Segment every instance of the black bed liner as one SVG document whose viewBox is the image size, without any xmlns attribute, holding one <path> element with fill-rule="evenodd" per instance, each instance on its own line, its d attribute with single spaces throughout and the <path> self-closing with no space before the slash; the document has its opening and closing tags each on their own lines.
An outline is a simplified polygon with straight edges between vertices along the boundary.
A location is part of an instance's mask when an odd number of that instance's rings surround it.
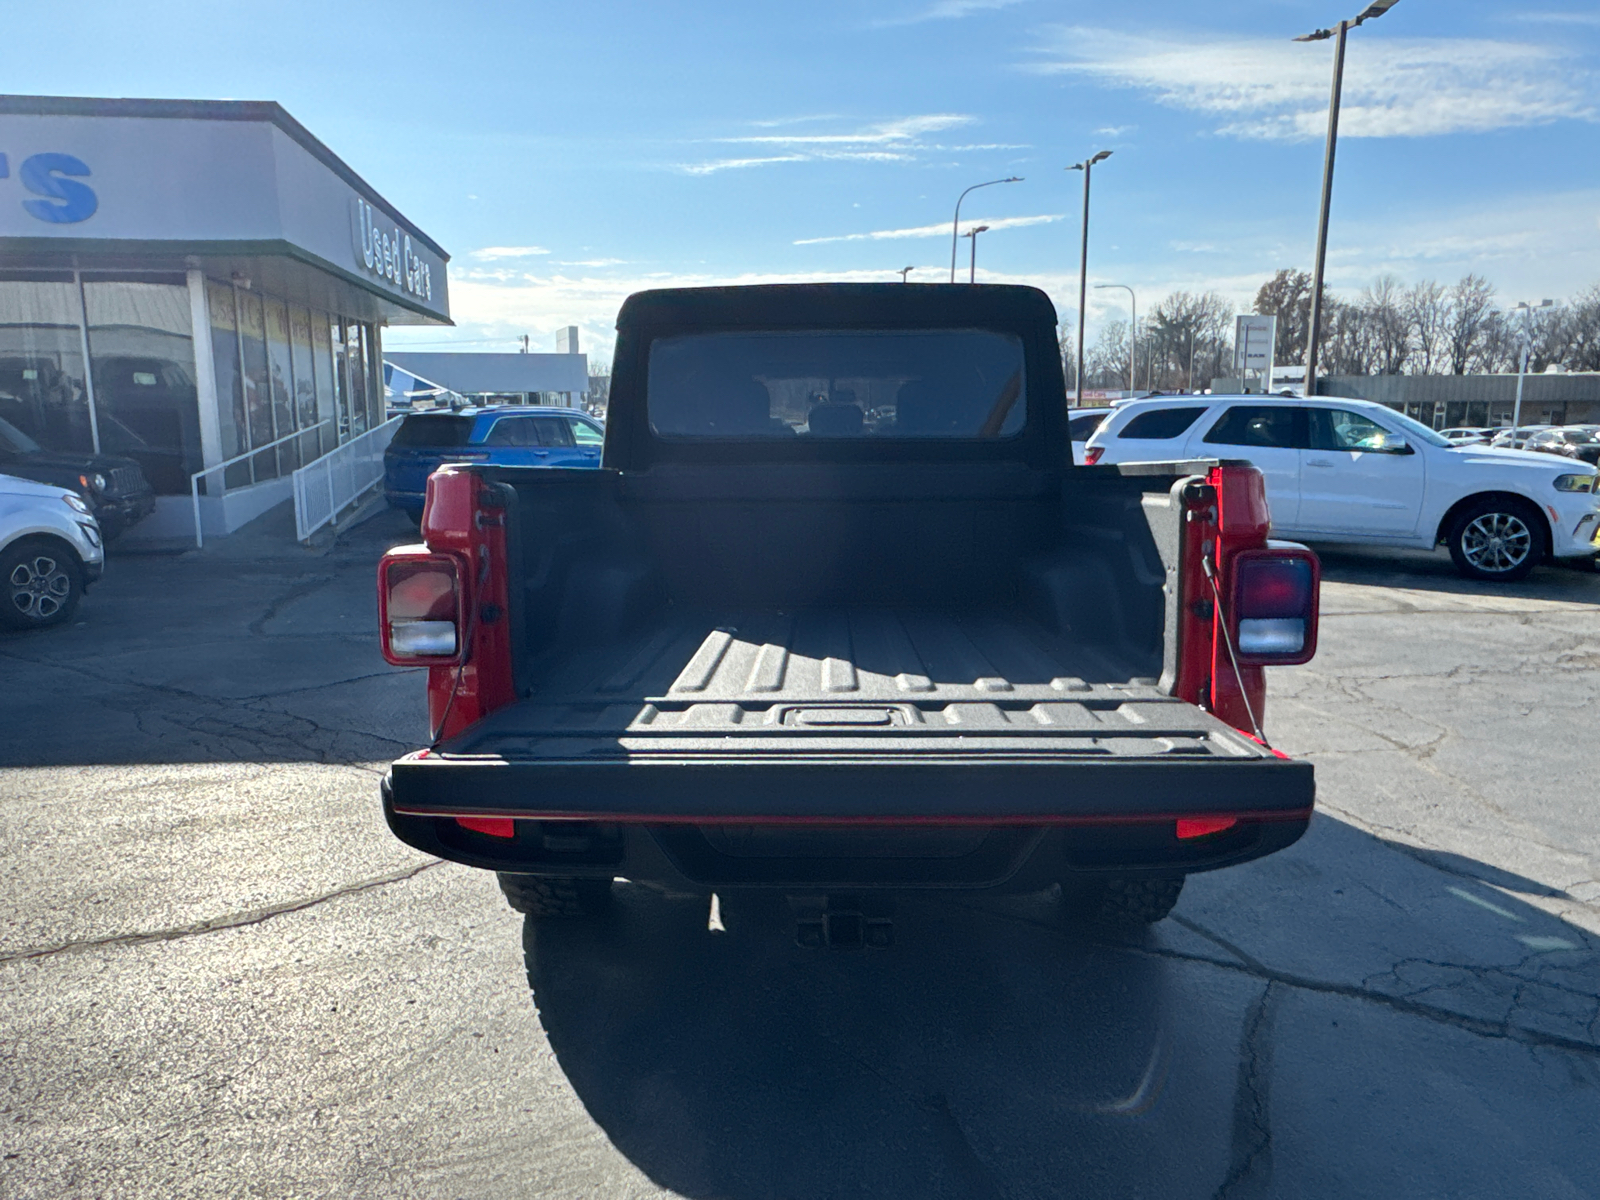
<svg viewBox="0 0 1600 1200">
<path fill-rule="evenodd" d="M 611 645 L 577 647 L 541 672 L 532 697 L 489 716 L 434 752 L 402 758 L 393 769 L 394 806 L 402 813 L 507 815 L 626 820 L 911 820 L 1052 822 L 1142 820 L 1200 812 L 1302 815 L 1314 800 L 1310 765 L 1284 760 L 1206 713 L 1137 678 L 1104 651 L 1056 635 L 1013 611 L 943 613 L 879 608 L 715 613 L 668 610 L 657 623 Z"/>
</svg>

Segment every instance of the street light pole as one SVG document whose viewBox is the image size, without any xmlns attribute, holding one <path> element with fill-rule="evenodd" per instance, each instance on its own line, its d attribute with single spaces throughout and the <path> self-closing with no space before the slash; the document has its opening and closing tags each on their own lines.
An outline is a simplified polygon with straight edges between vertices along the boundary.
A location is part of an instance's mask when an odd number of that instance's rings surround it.
<svg viewBox="0 0 1600 1200">
<path fill-rule="evenodd" d="M 969 284 L 975 283 L 976 244 L 978 235 L 991 229 L 986 225 L 978 225 L 961 236 L 971 238 L 971 257 L 969 271 Z"/>
<path fill-rule="evenodd" d="M 897 272 L 901 277 L 902 283 L 908 282 L 908 275 L 916 268 L 913 266 L 907 266 Z"/>
<path fill-rule="evenodd" d="M 1340 21 L 1336 28 L 1322 29 L 1294 39 L 1298 43 L 1336 38 L 1318 229 L 1310 304 L 1308 338 L 1306 361 L 1305 396 L 1314 397 L 1327 240 L 1347 35 L 1350 28 L 1381 16 L 1399 0 L 1375 0 L 1353 19 Z"/>
<path fill-rule="evenodd" d="M 1080 261 L 1080 290 L 1078 312 L 1076 380 L 1076 402 L 1080 407 L 1083 402 L 1085 353 L 1084 348 L 1088 237 L 1090 202 L 1090 187 L 1092 166 L 1111 156 L 1112 152 L 1103 150 L 1081 163 L 1071 165 L 1064 170 L 1083 170 L 1084 182 Z"/>
<path fill-rule="evenodd" d="M 958 242 L 959 217 L 962 201 L 971 191 L 998 184 L 1012 183 L 1023 181 L 1023 177 L 1008 177 L 1003 179 L 992 180 L 969 187 L 960 194 L 956 205 L 952 228 L 952 252 L 950 274 L 950 283 L 955 283 L 956 261 Z"/>
<path fill-rule="evenodd" d="M 1136 297 L 1133 289 L 1130 285 L 1110 284 L 1095 285 L 1097 290 L 1105 288 L 1120 288 L 1129 292 L 1131 313 L 1130 322 L 1130 368 L 1128 389 L 1131 394 L 1135 390 L 1136 376 L 1136 342 L 1137 318 Z M 1147 385 L 1149 381 L 1149 372 L 1147 368 Z"/>
</svg>

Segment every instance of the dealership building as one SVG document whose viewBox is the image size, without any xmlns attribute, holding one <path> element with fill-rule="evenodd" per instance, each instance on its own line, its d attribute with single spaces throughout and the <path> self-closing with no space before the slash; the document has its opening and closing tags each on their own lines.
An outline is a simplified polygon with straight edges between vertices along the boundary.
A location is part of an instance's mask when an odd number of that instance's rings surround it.
<svg viewBox="0 0 1600 1200">
<path fill-rule="evenodd" d="M 270 102 L 122 100 L 0 96 L 0 421 L 48 449 L 123 455 L 138 461 L 158 494 L 157 511 L 137 528 L 138 536 L 166 537 L 195 532 L 190 480 L 199 471 L 204 532 L 227 533 L 289 497 L 291 473 L 384 423 L 382 328 L 392 324 L 449 325 L 446 253 L 278 105 Z"/>
</svg>

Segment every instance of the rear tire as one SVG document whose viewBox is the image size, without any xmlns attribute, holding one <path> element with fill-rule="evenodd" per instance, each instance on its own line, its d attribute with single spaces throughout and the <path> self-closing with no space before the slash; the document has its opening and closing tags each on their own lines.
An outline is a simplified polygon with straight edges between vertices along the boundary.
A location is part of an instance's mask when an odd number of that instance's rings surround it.
<svg viewBox="0 0 1600 1200">
<path fill-rule="evenodd" d="M 1546 555 L 1547 541 L 1543 517 L 1533 505 L 1520 499 L 1487 497 L 1468 505 L 1455 517 L 1446 535 L 1450 554 L 1459 572 L 1467 578 L 1480 581 L 1513 582 L 1525 578 Z"/>
<path fill-rule="evenodd" d="M 67 543 L 48 537 L 30 537 L 19 540 L 0 553 L 0 624 L 13 629 L 37 629 L 65 623 L 74 615 L 84 588 L 84 572 L 77 554 Z"/>
<path fill-rule="evenodd" d="M 496 873 L 499 885 L 512 909 L 534 918 L 579 918 L 599 916 L 610 907 L 612 880 L 556 878 L 505 873 Z"/>
<path fill-rule="evenodd" d="M 1063 893 L 1069 908 L 1075 917 L 1096 925 L 1122 929 L 1153 925 L 1168 916 L 1182 892 L 1184 877 L 1147 879 L 1118 878 L 1063 882 Z"/>
</svg>

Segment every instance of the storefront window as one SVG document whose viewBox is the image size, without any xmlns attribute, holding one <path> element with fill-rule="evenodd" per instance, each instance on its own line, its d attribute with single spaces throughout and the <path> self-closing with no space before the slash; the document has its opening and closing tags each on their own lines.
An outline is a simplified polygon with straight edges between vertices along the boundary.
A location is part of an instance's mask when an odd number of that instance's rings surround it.
<svg viewBox="0 0 1600 1200">
<path fill-rule="evenodd" d="M 85 277 L 83 283 L 99 439 L 102 452 L 136 459 L 156 493 L 173 495 L 189 493 L 191 474 L 203 467 L 189 295 L 185 278 L 157 275 L 101 276 Z"/>
<path fill-rule="evenodd" d="M 221 447 L 223 459 L 234 458 L 246 449 L 246 425 L 239 357 L 234 288 L 208 280 L 206 286 L 218 407 Z M 249 483 L 248 464 L 240 464 L 225 471 L 225 485 L 230 488 Z M 213 479 L 202 479 L 202 488 Z"/>
<path fill-rule="evenodd" d="M 324 431 L 316 429 L 319 423 L 312 332 L 313 315 L 301 306 L 291 305 L 289 310 L 294 388 L 294 403 L 299 428 L 306 433 L 297 443 L 302 464 L 312 461 L 328 448 L 324 443 Z"/>
<path fill-rule="evenodd" d="M 349 439 L 354 432 L 350 414 L 350 389 L 345 336 L 345 324 L 341 321 L 333 321 L 329 326 L 332 346 L 338 438 L 341 444 Z"/>
<path fill-rule="evenodd" d="M 236 289 L 243 368 L 248 438 L 248 448 L 254 449 L 271 444 L 276 438 L 274 413 L 271 401 L 261 296 L 253 292 Z M 250 458 L 253 483 L 274 478 L 279 474 L 277 451 L 268 451 Z"/>
<path fill-rule="evenodd" d="M 339 442 L 338 414 L 333 353 L 330 337 L 330 323 L 321 313 L 312 313 L 313 361 L 318 423 L 326 423 L 319 433 L 321 448 L 324 453 L 334 448 Z"/>
<path fill-rule="evenodd" d="M 349 411 L 351 423 L 351 437 L 358 436 L 368 430 L 368 398 L 370 391 L 367 375 L 367 357 L 362 325 L 357 322 L 348 322 L 345 326 L 346 357 L 349 380 Z"/>
<path fill-rule="evenodd" d="M 94 448 L 82 349 L 81 306 L 78 290 L 70 272 L 36 272 L 0 271 L 0 416 L 49 449 L 88 453 Z"/>
<path fill-rule="evenodd" d="M 264 311 L 266 322 L 268 363 L 274 439 L 287 436 L 298 428 L 297 412 L 292 391 L 293 371 L 290 348 L 290 335 L 288 311 L 283 301 L 264 297 Z M 278 449 L 276 459 L 280 473 L 289 473 L 300 465 L 297 442 L 288 442 Z"/>
</svg>

